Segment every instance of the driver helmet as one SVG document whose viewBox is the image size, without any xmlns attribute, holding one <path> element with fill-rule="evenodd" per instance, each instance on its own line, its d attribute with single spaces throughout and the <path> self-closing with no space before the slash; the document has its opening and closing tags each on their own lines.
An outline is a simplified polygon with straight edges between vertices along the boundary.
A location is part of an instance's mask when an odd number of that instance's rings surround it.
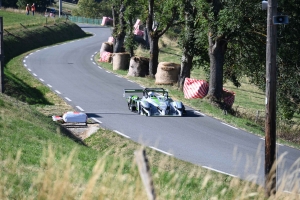
<svg viewBox="0 0 300 200">
<path fill-rule="evenodd" d="M 154 93 L 152 92 L 148 92 L 148 96 L 150 97 L 154 97 Z"/>
</svg>

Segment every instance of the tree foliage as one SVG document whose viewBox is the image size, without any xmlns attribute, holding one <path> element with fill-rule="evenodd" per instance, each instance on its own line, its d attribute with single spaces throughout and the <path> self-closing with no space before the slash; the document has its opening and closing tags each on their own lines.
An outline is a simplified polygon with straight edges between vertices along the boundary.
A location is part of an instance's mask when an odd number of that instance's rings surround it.
<svg viewBox="0 0 300 200">
<path fill-rule="evenodd" d="M 89 18 L 102 18 L 105 10 L 101 3 L 98 2 L 94 0 L 79 0 L 77 6 L 78 4 L 78 8 L 72 11 L 72 15 L 84 17 Z"/>
<path fill-rule="evenodd" d="M 261 4 L 250 0 L 241 1 L 237 0 L 224 1 L 216 0 L 206 1 L 208 0 L 198 0 L 197 4 L 200 15 L 198 16 L 201 23 L 201 37 L 198 37 L 198 41 L 203 44 L 206 42 L 209 49 L 208 53 L 210 60 L 204 60 L 208 57 L 201 55 L 199 55 L 201 61 L 205 63 L 210 63 L 210 67 L 206 67 L 206 71 L 210 74 L 210 95 L 214 97 L 218 100 L 222 97 L 223 81 L 229 80 L 233 82 L 235 86 L 239 87 L 240 85 L 239 79 L 248 72 L 254 72 L 258 75 L 263 75 L 265 72 L 261 73 L 261 67 L 265 62 L 265 32 L 266 28 L 262 25 L 265 19 L 262 17 L 264 14 L 259 6 Z"/>
<path fill-rule="evenodd" d="M 278 3 L 278 14 L 285 15 L 289 15 L 289 24 L 285 25 L 277 25 L 278 44 L 277 49 L 277 97 L 279 112 L 279 116 L 286 119 L 291 119 L 295 113 L 300 113 L 300 89 L 299 85 L 300 75 L 300 45 L 299 40 L 300 26 L 300 1 L 290 1 L 288 2 L 280 0 Z M 262 83 L 258 85 L 263 85 Z"/>
<path fill-rule="evenodd" d="M 13 8 L 17 8 L 17 4 L 18 0 L 2 0 L 2 6 L 7 7 Z"/>
<path fill-rule="evenodd" d="M 175 20 L 178 18 L 179 12 L 179 8 L 180 4 L 179 1 L 175 0 L 167 0 L 162 3 L 160 1 L 148 0 L 148 12 L 146 26 L 148 31 L 148 35 L 150 46 L 150 50 L 149 71 L 149 75 L 153 77 L 156 73 L 158 64 L 159 49 L 158 45 L 159 39 L 169 28 L 175 24 Z"/>
</svg>

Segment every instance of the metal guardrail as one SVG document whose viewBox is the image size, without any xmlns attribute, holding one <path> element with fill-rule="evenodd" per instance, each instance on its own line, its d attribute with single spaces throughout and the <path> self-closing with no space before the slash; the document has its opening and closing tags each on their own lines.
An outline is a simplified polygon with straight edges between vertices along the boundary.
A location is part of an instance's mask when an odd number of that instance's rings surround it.
<svg viewBox="0 0 300 200">
<path fill-rule="evenodd" d="M 95 19 L 82 17 L 74 16 L 68 16 L 68 20 L 69 20 L 76 23 L 81 23 L 94 24 L 101 25 L 102 21 L 102 19 Z"/>
</svg>

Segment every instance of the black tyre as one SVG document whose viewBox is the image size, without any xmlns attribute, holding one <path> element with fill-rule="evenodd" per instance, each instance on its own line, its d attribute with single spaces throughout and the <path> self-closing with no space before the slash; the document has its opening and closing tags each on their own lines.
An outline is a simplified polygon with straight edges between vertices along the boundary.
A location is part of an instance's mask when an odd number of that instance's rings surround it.
<svg viewBox="0 0 300 200">
<path fill-rule="evenodd" d="M 128 108 L 131 112 L 132 110 L 132 106 L 129 102 L 128 104 Z"/>
</svg>

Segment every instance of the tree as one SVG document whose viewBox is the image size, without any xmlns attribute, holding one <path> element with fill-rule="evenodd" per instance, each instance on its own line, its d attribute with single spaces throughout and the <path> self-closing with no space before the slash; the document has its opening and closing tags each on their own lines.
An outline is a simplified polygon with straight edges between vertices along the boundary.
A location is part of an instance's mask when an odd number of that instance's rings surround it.
<svg viewBox="0 0 300 200">
<path fill-rule="evenodd" d="M 148 12 L 146 24 L 150 46 L 149 72 L 149 76 L 153 77 L 156 73 L 158 64 L 159 48 L 158 43 L 161 36 L 173 25 L 175 20 L 179 13 L 178 9 L 179 9 L 177 5 L 178 1 L 168 0 L 164 1 L 163 3 L 159 2 L 154 2 L 154 0 L 148 0 Z"/>
<path fill-rule="evenodd" d="M 202 24 L 203 30 L 207 27 L 208 36 L 208 51 L 210 67 L 209 68 L 209 89 L 208 96 L 213 102 L 222 103 L 223 81 L 227 79 L 232 81 L 237 87 L 240 86 L 239 78 L 251 71 L 260 75 L 265 73 L 261 71 L 261 66 L 265 65 L 265 37 L 264 33 L 265 27 L 261 25 L 264 20 L 263 14 L 258 4 L 250 0 L 246 0 L 242 2 L 237 0 L 224 1 L 218 0 L 200 0 L 197 5 L 201 8 L 202 18 L 204 19 L 204 23 Z M 204 40 L 203 36 L 201 39 Z"/>
<path fill-rule="evenodd" d="M 180 90 L 182 90 L 184 84 L 185 78 L 190 77 L 190 75 L 193 63 L 193 59 L 195 54 L 195 50 L 197 47 L 195 39 L 196 39 L 195 33 L 196 31 L 196 27 L 197 19 L 196 21 L 197 14 L 197 10 L 196 5 L 194 5 L 195 1 L 191 0 L 184 0 L 183 3 L 183 12 L 185 24 L 184 29 L 181 40 L 182 51 L 181 64 L 181 68 L 178 82 Z"/>
<path fill-rule="evenodd" d="M 2 6 L 4 7 L 17 8 L 17 4 L 18 0 L 2 0 Z"/>
<path fill-rule="evenodd" d="M 124 1 L 122 0 L 120 0 L 119 4 L 120 6 L 118 12 L 118 24 L 116 24 L 116 18 L 115 14 L 113 15 L 114 21 L 115 19 L 114 27 L 113 36 L 115 40 L 114 44 L 114 48 L 113 52 L 116 53 L 117 53 L 121 52 L 124 45 L 124 41 L 126 34 L 125 18 L 124 17 L 125 8 Z M 116 13 L 117 9 L 113 5 L 113 13 L 115 13 Z"/>
<path fill-rule="evenodd" d="M 72 11 L 72 15 L 84 17 L 89 18 L 101 18 L 103 17 L 102 12 L 103 14 L 103 9 L 101 4 L 94 0 L 79 0 L 77 6 L 78 4 L 78 8 Z"/>
<path fill-rule="evenodd" d="M 285 2 L 287 1 L 278 0 L 278 14 L 285 15 L 289 15 L 289 24 L 285 25 L 277 25 L 278 42 L 277 51 L 277 99 L 279 111 L 279 116 L 284 119 L 292 119 L 295 113 L 300 113 L 300 89 L 299 84 L 300 76 L 299 72 L 300 58 L 299 59 L 300 51 L 299 35 L 300 31 L 300 17 L 298 13 L 300 12 L 300 1 L 293 1 Z M 259 86 L 264 86 L 261 82 Z"/>
<path fill-rule="evenodd" d="M 124 18 L 127 23 L 126 24 L 126 36 L 125 47 L 130 54 L 130 58 L 134 56 L 134 50 L 136 47 L 137 46 L 135 41 L 134 28 L 134 20 L 138 19 L 140 17 L 141 13 L 141 5 L 142 3 L 138 1 L 129 0 L 125 0 L 126 9 L 124 13 Z"/>
</svg>

